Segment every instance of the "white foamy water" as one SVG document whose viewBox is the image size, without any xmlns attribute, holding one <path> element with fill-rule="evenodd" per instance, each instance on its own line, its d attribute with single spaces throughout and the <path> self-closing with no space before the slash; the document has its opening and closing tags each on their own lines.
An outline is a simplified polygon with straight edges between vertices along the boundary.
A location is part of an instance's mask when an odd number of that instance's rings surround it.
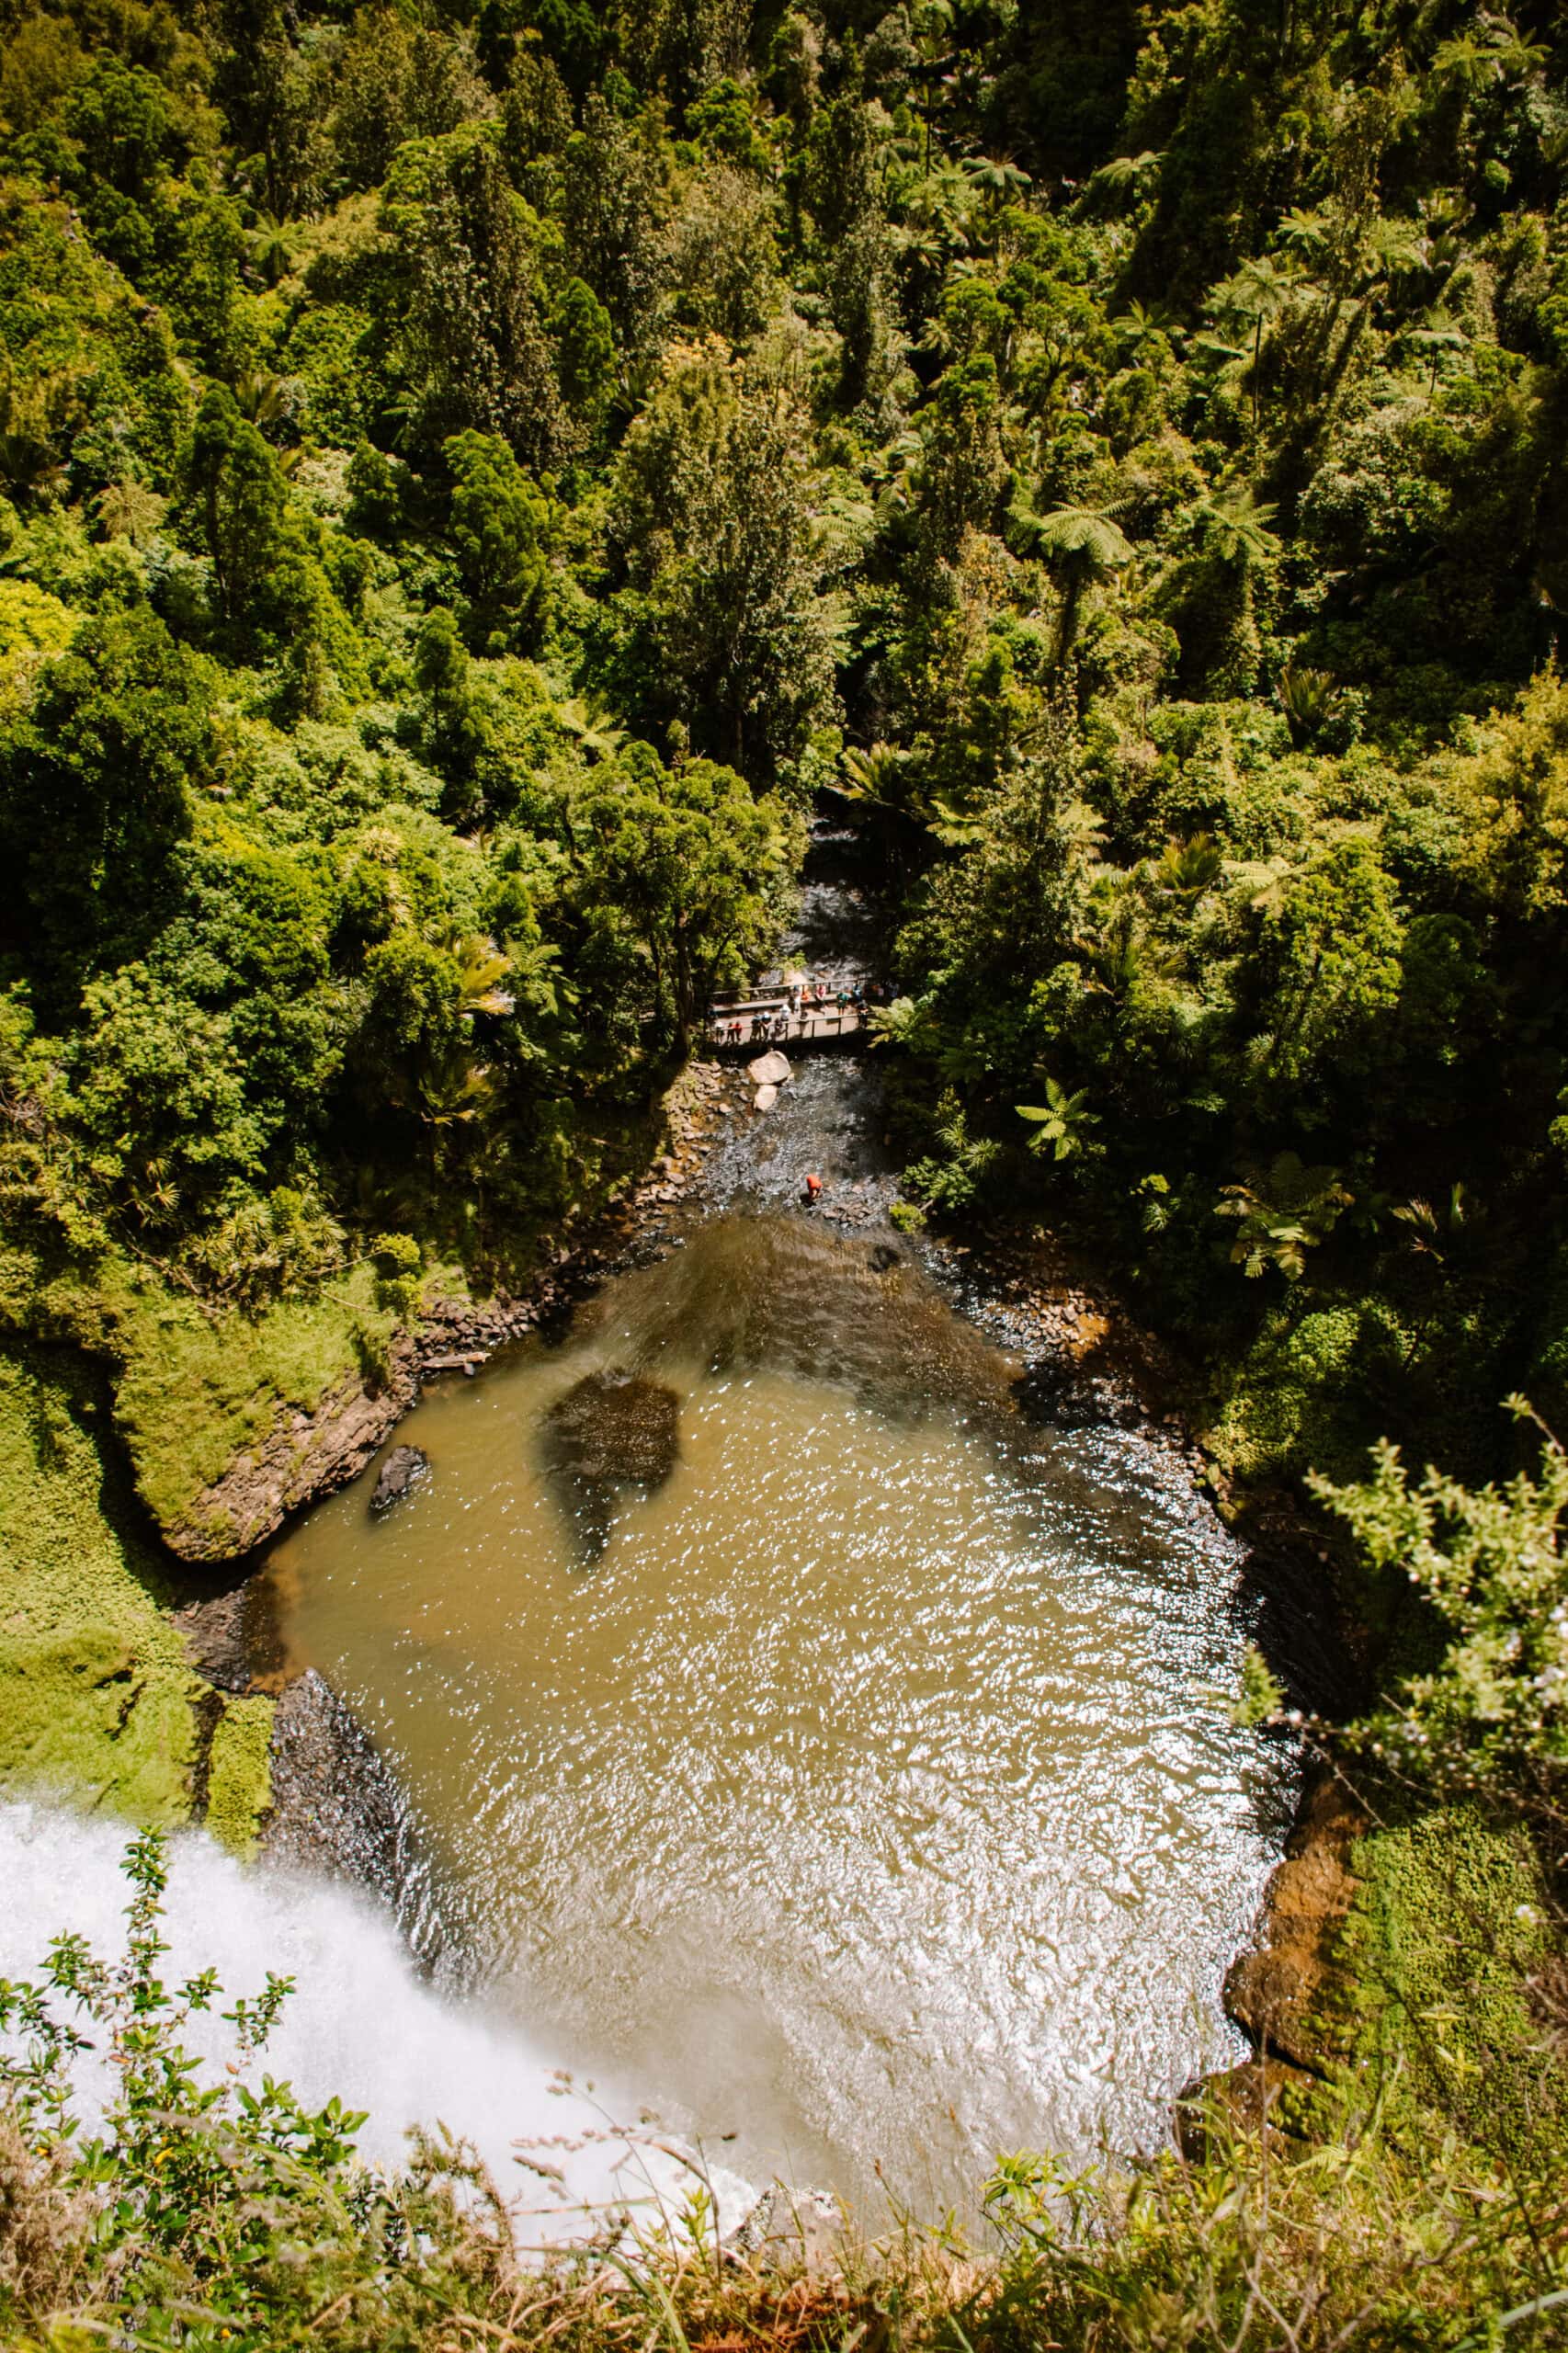
<svg viewBox="0 0 1568 2353">
<path fill-rule="evenodd" d="M 232 2032 L 215 2012 L 262 1991 L 267 1970 L 296 1979 L 296 1990 L 259 2063 L 312 2107 L 335 2096 L 369 2117 L 358 2145 L 366 2160 L 394 2165 L 405 2154 L 408 2127 L 440 2123 L 475 2145 L 507 2198 L 520 2199 L 517 2238 L 556 2239 L 587 2227 L 599 2209 L 629 2204 L 642 2221 L 678 2211 L 695 2178 L 666 2153 L 635 2138 L 636 2109 L 607 2086 L 598 2098 L 585 2086 L 562 2086 L 552 2053 L 471 2001 L 460 2008 L 417 1980 L 389 1921 L 342 1889 L 240 1863 L 195 1831 L 173 1839 L 165 1929 L 172 1948 L 164 1980 L 174 1986 L 210 1965 L 217 1970 L 225 1998 L 183 2030 L 186 2045 L 217 2065 L 233 2054 Z M 0 1978 L 38 1977 L 51 1938 L 65 1930 L 85 1935 L 101 1959 L 119 1956 L 130 1888 L 119 1866 L 130 1834 L 123 1824 L 90 1819 L 40 1802 L 0 1800 Z M 86 2061 L 80 2082 L 89 2117 L 102 2096 L 104 2070 Z M 749 2196 L 736 2176 L 715 2177 L 722 2207 L 733 2213 Z M 559 2183 L 517 2164 L 518 2141 L 540 2164 L 559 2168 Z"/>
</svg>

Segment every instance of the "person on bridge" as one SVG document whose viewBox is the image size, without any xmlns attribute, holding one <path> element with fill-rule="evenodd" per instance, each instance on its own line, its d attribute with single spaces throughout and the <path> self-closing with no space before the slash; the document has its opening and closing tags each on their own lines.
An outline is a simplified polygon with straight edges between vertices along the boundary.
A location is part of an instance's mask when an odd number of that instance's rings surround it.
<svg viewBox="0 0 1568 2353">
<path fill-rule="evenodd" d="M 807 1203 L 814 1206 L 822 1194 L 823 1187 L 821 1176 L 814 1172 L 809 1172 L 804 1178 L 804 1193 Z"/>
</svg>

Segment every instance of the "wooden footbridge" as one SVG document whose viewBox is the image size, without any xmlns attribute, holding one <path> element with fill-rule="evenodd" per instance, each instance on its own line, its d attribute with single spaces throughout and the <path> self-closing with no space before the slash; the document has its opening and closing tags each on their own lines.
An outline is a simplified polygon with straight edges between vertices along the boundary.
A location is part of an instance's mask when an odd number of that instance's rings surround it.
<svg viewBox="0 0 1568 2353">
<path fill-rule="evenodd" d="M 719 1052 L 757 1051 L 772 1045 L 824 1046 L 853 1040 L 865 1042 L 868 1007 L 846 998 L 841 1005 L 835 993 L 819 1001 L 797 997 L 792 1006 L 789 991 L 779 990 L 716 1000 L 710 1012 L 708 1040 L 710 1050 Z"/>
</svg>

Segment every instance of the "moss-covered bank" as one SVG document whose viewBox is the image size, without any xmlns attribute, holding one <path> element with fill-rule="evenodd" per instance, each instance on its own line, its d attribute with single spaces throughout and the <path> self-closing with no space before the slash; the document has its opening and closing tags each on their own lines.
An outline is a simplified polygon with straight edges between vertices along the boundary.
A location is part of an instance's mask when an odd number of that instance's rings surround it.
<svg viewBox="0 0 1568 2353">
<path fill-rule="evenodd" d="M 216 1834 L 242 1852 L 253 1842 L 267 1800 L 267 1734 L 271 1705 L 218 1695 L 195 1674 L 167 1608 L 177 1598 L 153 1542 L 138 1531 L 136 1506 L 106 1429 L 107 1410 L 87 1366 L 71 1353 L 41 1350 L 0 1355 L 0 1784 L 51 1787 L 139 1822 L 174 1825 L 201 1811 Z"/>
<path fill-rule="evenodd" d="M 411 1401 L 426 1367 L 483 1354 L 547 1310 L 601 1262 L 595 1245 L 623 1238 L 642 1195 L 619 1200 L 672 1129 L 689 1120 L 686 1074 L 642 1112 L 620 1121 L 588 1199 L 574 1207 L 576 1259 L 568 1265 L 551 1234 L 519 1236 L 516 1281 L 528 1297 L 477 1304 L 460 1267 L 437 1262 L 413 1282 L 389 1279 L 369 1256 L 303 1295 L 250 1310 L 202 1302 L 155 1268 L 108 1252 L 83 1267 L 24 1244 L 0 1250 L 0 1786 L 47 1786 L 147 1824 L 201 1820 L 236 1852 L 251 1852 L 268 1807 L 272 1699 L 219 1692 L 197 1671 L 171 1610 L 191 1597 L 179 1587 L 179 1562 L 239 1560 L 293 1511 L 358 1471 Z"/>
</svg>

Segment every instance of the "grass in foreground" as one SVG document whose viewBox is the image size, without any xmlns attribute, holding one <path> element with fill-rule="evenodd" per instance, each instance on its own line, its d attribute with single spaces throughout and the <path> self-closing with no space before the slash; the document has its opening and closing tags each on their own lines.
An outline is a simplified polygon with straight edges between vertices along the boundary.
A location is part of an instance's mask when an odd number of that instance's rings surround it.
<svg viewBox="0 0 1568 2353">
<path fill-rule="evenodd" d="M 523 2348 L 739 2353 L 750 2346 L 875 2353 L 898 2345 L 966 2353 L 1099 2353 L 1178 2347 L 1257 2353 L 1560 2345 L 1568 2313 L 1568 2186 L 1493 2165 L 1451 2132 L 1412 2155 L 1382 2129 L 1394 2080 L 1360 2093 L 1329 2141 L 1294 2161 L 1214 2115 L 1201 2163 L 1170 2153 L 1125 2173 L 1098 2167 L 1073 2177 L 1044 2157 L 1005 2159 L 984 2192 L 984 2243 L 906 2223 L 878 2244 L 846 2235 L 837 2272 L 747 2258 L 719 2241 L 705 2185 L 653 2227 L 612 2215 L 593 2243 L 542 2263 L 518 2256 L 508 2207 L 471 2151 L 417 2134 L 399 2173 L 370 2172 L 355 2160 L 356 2119 L 335 2101 L 313 2112 L 256 2066 L 290 1988 L 281 1979 L 222 2013 L 234 2028 L 237 2063 L 209 2080 L 181 2047 L 185 2021 L 222 1998 L 210 1972 L 176 1989 L 162 1983 L 164 1847 L 144 1833 L 125 1858 L 131 1890 L 124 1955 L 104 1963 L 77 1938 L 58 1938 L 37 1984 L 0 1986 L 0 2342 L 70 2353 L 108 2343 L 161 2353 L 264 2353 L 304 2344 L 355 2353 L 523 2353 Z M 91 2041 L 108 2058 L 114 2089 L 100 2131 L 88 2138 L 76 2114 L 72 2063 Z"/>
</svg>

